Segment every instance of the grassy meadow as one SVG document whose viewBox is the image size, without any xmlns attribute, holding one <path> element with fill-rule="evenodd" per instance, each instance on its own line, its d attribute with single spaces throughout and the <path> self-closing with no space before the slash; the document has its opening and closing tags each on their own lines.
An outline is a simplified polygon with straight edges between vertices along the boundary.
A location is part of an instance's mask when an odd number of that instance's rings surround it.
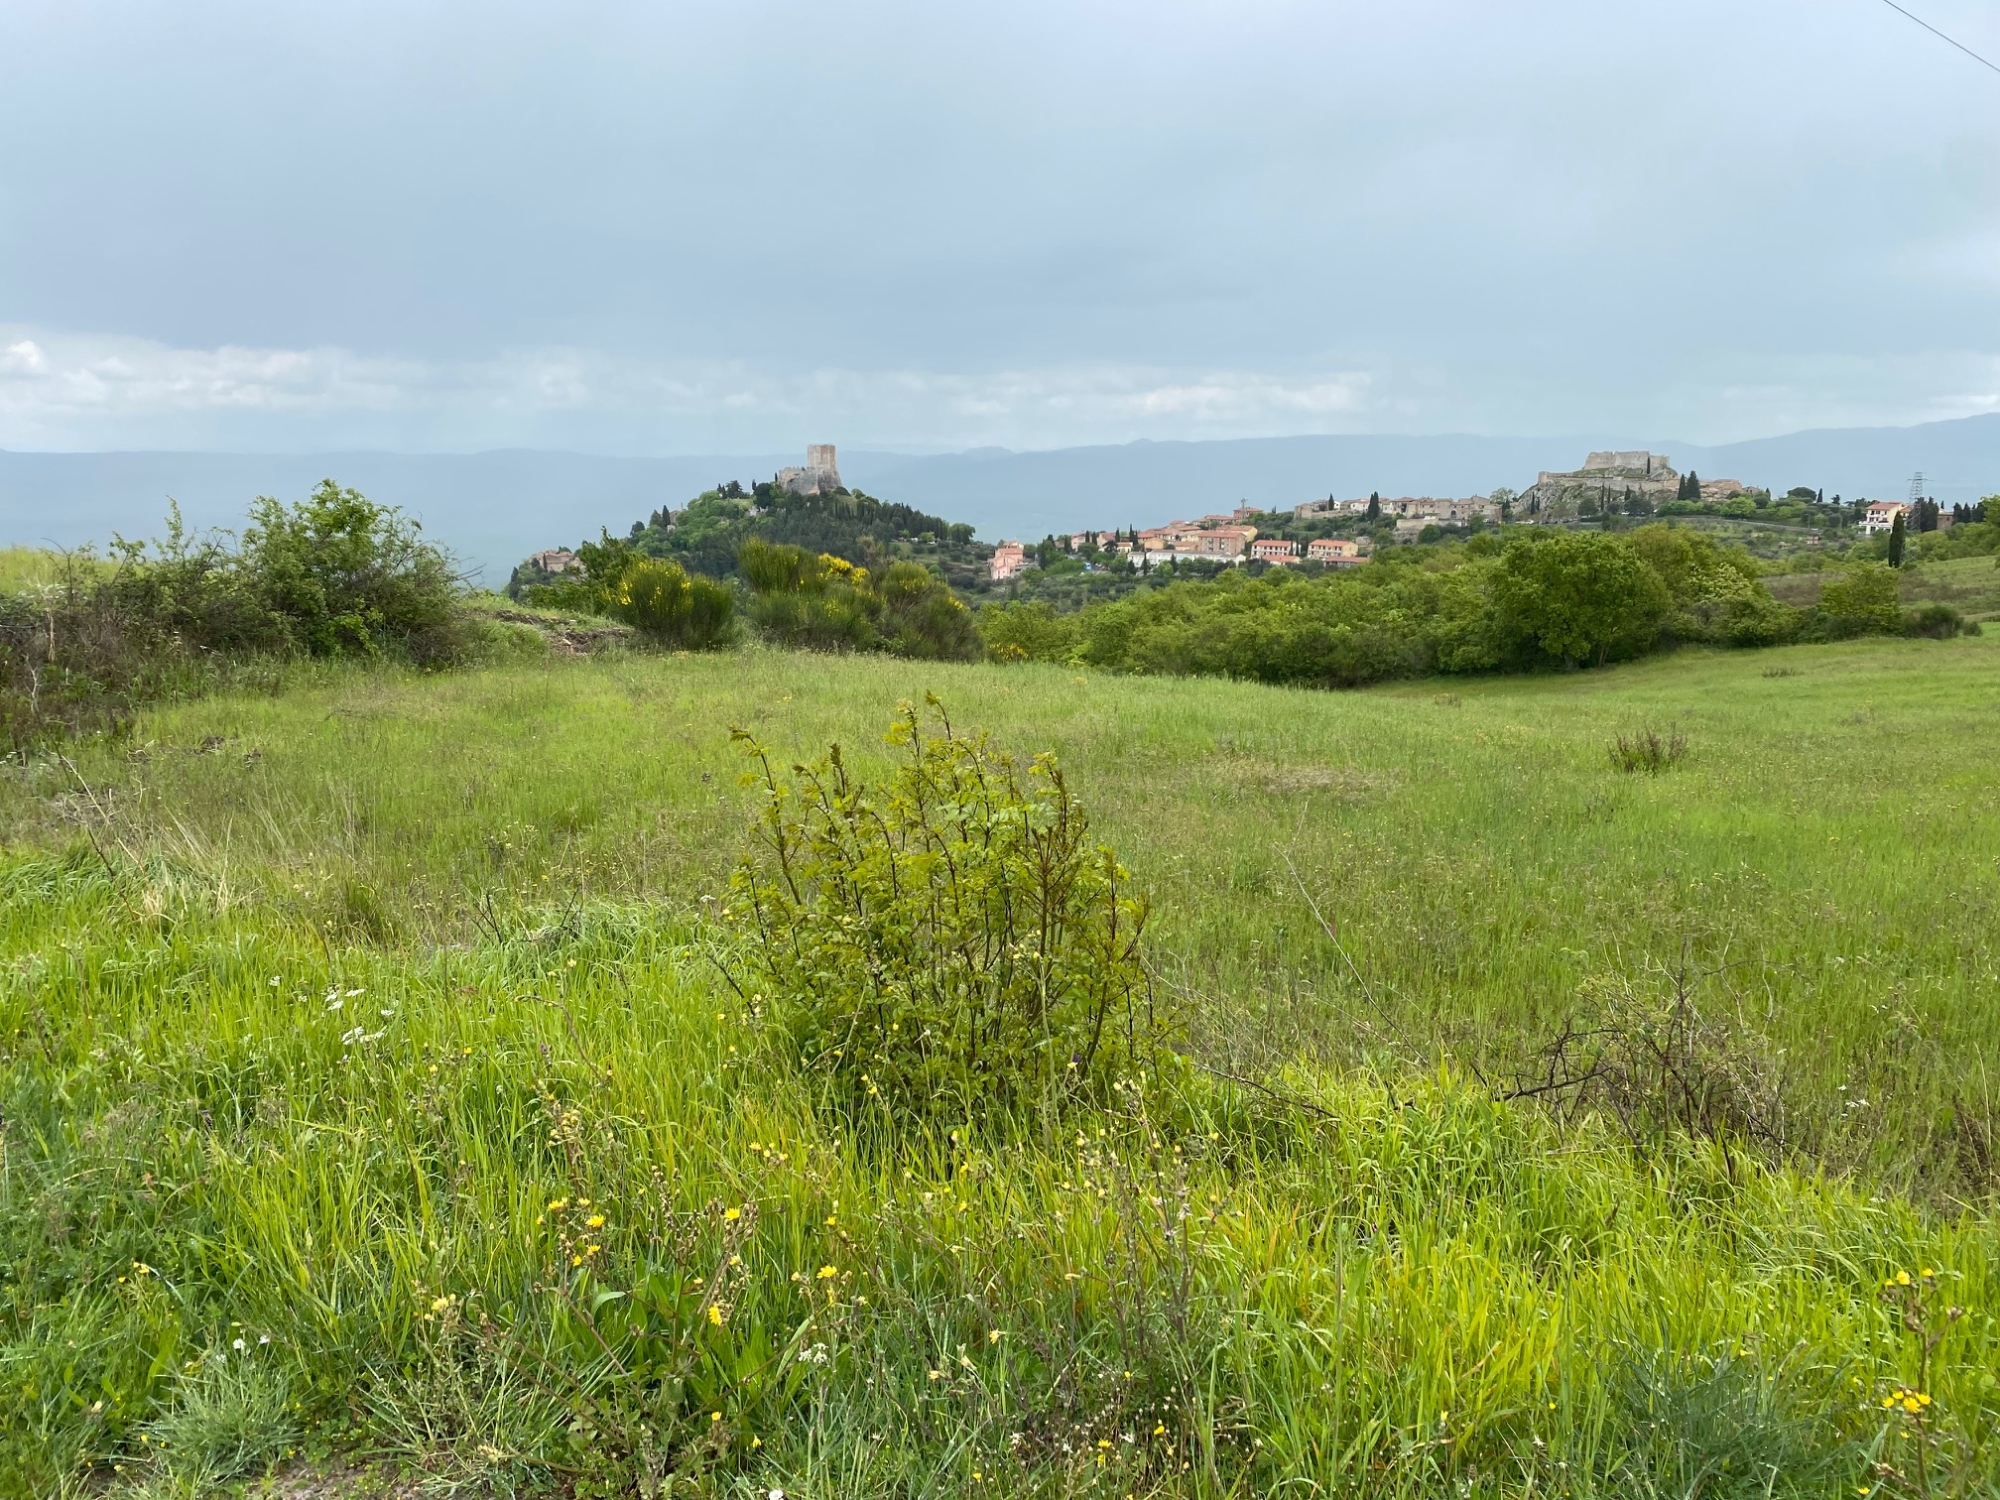
<svg viewBox="0 0 2000 1500">
<path fill-rule="evenodd" d="M 437 1493 L 848 1495 L 1025 1494 L 1679 1495 L 1994 1494 L 2000 1475 L 1994 1152 L 2000 1123 L 2000 633 L 1666 657 L 1608 671 L 1312 693 L 1228 683 L 771 653 L 526 660 L 448 675 L 303 668 L 274 689 L 146 710 L 133 737 L 11 767 L 2 783 L 0 1162 L 0 1492 L 198 1494 L 292 1456 L 383 1457 Z M 1153 907 L 1151 955 L 1200 1064 L 1181 1088 L 1036 1137 L 867 1139 L 824 1116 L 719 970 L 710 908 L 743 841 L 748 807 L 729 725 L 804 759 L 834 741 L 869 768 L 896 704 L 927 693 L 1022 757 L 1051 748 Z M 1757 1153 L 1676 1135 L 1636 1142 L 1602 1112 L 1558 1121 L 1530 1095 L 1564 1024 L 1659 1013 L 1677 994 L 1700 1008 L 1715 1065 L 1758 1101 L 1771 1136 Z M 1656 775 L 1616 770 L 1613 743 L 1652 730 L 1685 754 Z"/>
</svg>

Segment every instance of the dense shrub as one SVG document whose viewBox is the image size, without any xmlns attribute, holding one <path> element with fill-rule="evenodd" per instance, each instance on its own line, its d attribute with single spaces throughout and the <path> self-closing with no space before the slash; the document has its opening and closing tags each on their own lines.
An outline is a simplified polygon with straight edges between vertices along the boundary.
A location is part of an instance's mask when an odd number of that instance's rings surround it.
<svg viewBox="0 0 2000 1500">
<path fill-rule="evenodd" d="M 1457 673 L 1603 663 L 1683 640 L 1733 645 L 1767 644 L 1791 637 L 1798 613 L 1772 599 L 1751 559 L 1677 528 L 1656 526 L 1621 535 L 1543 530 L 1518 534 L 1504 543 L 1484 535 L 1462 546 L 1390 549 L 1365 568 L 1313 577 L 1275 568 L 1256 576 L 1234 569 L 1211 581 L 1179 583 L 1060 617 L 1043 605 L 1018 602 L 985 610 L 981 627 L 995 660 L 1080 662 L 1119 671 L 1233 676 L 1274 683 L 1338 687 L 1434 672 Z"/>
<path fill-rule="evenodd" d="M 1855 565 L 1823 586 L 1818 612 L 1824 632 L 1837 637 L 1875 632 L 1894 633 L 1902 627 L 1896 572 L 1882 563 L 1866 562 Z"/>
<path fill-rule="evenodd" d="M 686 570 L 679 562 L 645 556 L 627 541 L 602 534 L 599 543 L 583 543 L 577 550 L 579 573 L 519 590 L 527 601 L 541 606 L 609 617 L 630 625 L 649 643 L 684 649 L 712 649 L 731 638 L 735 619 L 735 594 L 727 584 Z"/>
<path fill-rule="evenodd" d="M 1750 647 L 1869 633 L 1948 634 L 1958 628 L 1938 610 L 1906 617 L 1896 602 L 1896 574 L 1879 564 L 1861 563 L 1827 586 L 1822 603 L 1810 610 L 1794 609 L 1771 596 L 1756 558 L 1673 524 L 1654 524 L 1615 534 L 1541 527 L 1475 537 L 1459 546 L 1384 548 L 1367 567 L 1312 576 L 1285 569 L 1227 570 L 1212 580 L 1178 582 L 1061 616 L 1042 602 L 1015 601 L 983 610 L 980 627 L 993 659 L 1091 665 L 1122 672 L 1228 676 L 1281 684 L 1341 687 L 1409 676 L 1598 665 L 1685 643 Z"/>
<path fill-rule="evenodd" d="M 734 595 L 727 585 L 701 575 L 690 575 L 676 562 L 642 558 L 634 560 L 622 573 L 610 597 L 609 612 L 652 641 L 688 649 L 707 649 L 721 643 L 728 635 L 734 616 Z"/>
<path fill-rule="evenodd" d="M 1905 634 L 1936 639 L 1949 639 L 1961 633 L 1978 633 L 1977 623 L 1969 626 L 1960 611 L 1948 604 L 1934 601 L 1903 615 L 1902 626 Z"/>
<path fill-rule="evenodd" d="M 1583 532 L 1558 532 L 1543 539 L 1520 539 L 1506 547 L 1493 590 L 1501 629 L 1509 644 L 1530 646 L 1568 666 L 1642 654 L 1653 647 L 1673 601 L 1666 584 L 1626 538 Z"/>
<path fill-rule="evenodd" d="M 907 704 L 888 736 L 904 755 L 892 778 L 877 787 L 855 777 L 837 745 L 819 762 L 781 779 L 765 747 L 736 730 L 763 794 L 754 844 L 733 877 L 726 915 L 743 938 L 732 979 L 753 1009 L 768 1007 L 797 1059 L 843 1108 L 892 1119 L 962 1121 L 1054 1113 L 1083 1100 L 1107 1100 L 1115 1083 L 1157 1066 L 1164 1043 L 1139 945 L 1148 911 L 1110 850 L 1090 842 L 1088 819 L 1052 755 L 1038 756 L 1024 772 L 984 736 L 925 732 Z"/>
<path fill-rule="evenodd" d="M 192 535 L 171 512 L 164 538 L 152 543 L 117 540 L 106 559 L 87 551 L 67 556 L 55 579 L 29 593 L 0 595 L 0 721 L 16 747 L 50 731 L 115 728 L 140 700 L 201 686 L 229 664 L 251 658 L 381 656 L 433 667 L 459 660 L 475 638 L 459 606 L 462 586 L 449 555 L 422 538 L 418 523 L 328 479 L 305 501 L 290 505 L 265 496 L 255 501 L 240 544 L 227 533 Z"/>
<path fill-rule="evenodd" d="M 1048 602 L 1036 600 L 990 604 L 980 611 L 979 630 L 994 660 L 1004 662 L 1036 660 L 1057 663 L 1068 659 L 1081 641 L 1079 614 L 1059 614 Z"/>
<path fill-rule="evenodd" d="M 799 548 L 752 538 L 744 543 L 738 555 L 739 570 L 751 588 L 750 617 L 767 638 L 790 647 L 820 650 L 881 650 L 922 660 L 974 660 L 984 651 L 971 613 L 946 585 L 921 564 L 905 561 L 893 563 L 878 575 L 832 554 L 811 555 Z"/>
</svg>

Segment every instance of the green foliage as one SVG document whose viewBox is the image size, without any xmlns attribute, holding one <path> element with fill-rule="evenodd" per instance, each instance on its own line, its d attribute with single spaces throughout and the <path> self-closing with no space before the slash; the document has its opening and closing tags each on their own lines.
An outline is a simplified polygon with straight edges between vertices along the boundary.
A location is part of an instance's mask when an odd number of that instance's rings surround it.
<svg viewBox="0 0 2000 1500">
<path fill-rule="evenodd" d="M 290 505 L 265 496 L 255 501 L 239 546 L 227 532 L 196 537 L 172 510 L 164 538 L 152 543 L 117 541 L 107 562 L 86 551 L 65 557 L 56 576 L 25 593 L 0 594 L 0 716 L 17 746 L 50 731 L 114 728 L 143 700 L 200 687 L 230 663 L 252 658 L 384 658 L 433 667 L 464 660 L 475 638 L 461 607 L 463 591 L 448 555 L 423 539 L 415 522 L 327 479 L 305 501 Z"/>
<path fill-rule="evenodd" d="M 794 547 L 811 556 L 826 554 L 879 573 L 898 560 L 913 560 L 941 574 L 957 590 L 976 593 L 987 586 L 984 565 L 992 550 L 973 541 L 973 528 L 853 490 L 805 496 L 771 484 L 758 484 L 749 492 L 734 482 L 701 493 L 680 510 L 656 512 L 616 542 L 636 555 L 677 562 L 691 574 L 720 579 L 739 578 L 741 549 L 750 541 Z"/>
<path fill-rule="evenodd" d="M 1678 764 L 1686 754 L 1687 742 L 1684 734 L 1676 728 L 1662 735 L 1658 730 L 1646 729 L 1631 735 L 1620 734 L 1615 740 L 1610 750 L 1610 758 L 1615 768 L 1628 773 L 1639 772 L 1656 775 Z"/>
<path fill-rule="evenodd" d="M 980 611 L 979 630 L 994 660 L 1002 662 L 1066 662 L 1081 641 L 1080 616 L 1073 614 L 1058 614 L 1050 604 L 1040 601 L 1017 601 L 987 605 Z"/>
<path fill-rule="evenodd" d="M 1621 534 L 1534 530 L 1501 538 L 1482 533 L 1461 544 L 1383 550 L 1368 567 L 1314 576 L 1280 568 L 1257 574 L 1228 569 L 1211 581 L 1177 583 L 1063 616 L 1036 602 L 1015 601 L 985 610 L 981 626 L 996 661 L 1074 662 L 1130 672 L 1233 676 L 1266 682 L 1348 687 L 1391 678 L 1608 662 L 1680 642 L 1763 647 L 1791 639 L 1800 627 L 1800 612 L 1773 599 L 1753 557 L 1683 527 L 1652 525 Z"/>
<path fill-rule="evenodd" d="M 287 1379 L 266 1346 L 240 1339 L 241 1349 L 214 1351 L 193 1362 L 194 1368 L 181 1374 L 159 1414 L 144 1425 L 142 1449 L 163 1474 L 195 1495 L 205 1493 L 210 1487 L 260 1470 L 283 1456 L 299 1434 Z"/>
<path fill-rule="evenodd" d="M 652 559 L 638 559 L 623 570 L 609 604 L 612 616 L 632 625 L 648 640 L 686 649 L 710 649 L 725 640 L 733 620 L 735 597 L 727 585 L 703 576 L 691 576 L 677 563 Z"/>
<path fill-rule="evenodd" d="M 460 643 L 456 638 L 458 581 L 446 554 L 421 538 L 419 524 L 328 479 L 306 501 L 289 506 L 269 496 L 256 499 L 231 568 L 291 648 L 314 656 L 371 655 L 394 649 L 423 665 L 451 659 Z"/>
<path fill-rule="evenodd" d="M 1613 1493 L 1645 1500 L 1703 1496 L 1716 1500 L 1814 1500 L 1840 1491 L 1840 1478 L 1862 1468 L 1863 1456 L 1854 1442 L 1828 1439 L 1840 1430 L 1839 1411 L 1829 1392 L 1815 1389 L 1788 1370 L 1767 1368 L 1747 1357 L 1747 1351 L 1702 1355 L 1687 1351 L 1633 1350 L 1621 1360 L 1613 1394 L 1637 1440 L 1608 1478 Z"/>
<path fill-rule="evenodd" d="M 1157 1071 L 1165 1045 L 1140 947 L 1148 910 L 1110 850 L 1091 843 L 1087 817 L 1052 755 L 1039 755 L 1024 773 L 985 737 L 942 732 L 925 736 L 915 711 L 905 706 L 888 736 L 906 757 L 887 784 L 872 787 L 851 774 L 838 746 L 787 783 L 778 777 L 767 750 L 742 730 L 734 735 L 754 762 L 762 799 L 755 850 L 734 874 L 727 916 L 745 936 L 734 985 L 751 1005 L 771 1008 L 798 1058 L 844 1108 L 906 1120 L 978 1121 L 1059 1114 L 1083 1102 L 1106 1102 L 1120 1082 Z"/>
<path fill-rule="evenodd" d="M 1641 654 L 1653 647 L 1672 600 L 1666 585 L 1625 537 L 1579 532 L 1562 532 L 1543 539 L 1514 541 L 1503 553 L 1493 593 L 1502 631 L 1514 639 L 1525 641 L 1567 666 Z"/>
<path fill-rule="evenodd" d="M 1678 526 L 1645 526 L 1628 535 L 1633 549 L 1664 582 L 1673 605 L 1666 628 L 1674 639 L 1737 646 L 1767 646 L 1789 639 L 1797 630 L 1798 614 L 1772 598 L 1755 559 L 1740 549 L 1722 547 L 1708 534 Z"/>
<path fill-rule="evenodd" d="M 1901 622 L 1897 577 L 1892 567 L 1879 563 L 1866 562 L 1855 564 L 1826 583 L 1821 592 L 1819 611 L 1834 635 L 1840 636 L 1879 632 L 1890 633 L 1900 630 Z"/>
<path fill-rule="evenodd" d="M 971 613 L 941 580 L 916 562 L 894 562 L 878 576 L 832 554 L 809 555 L 799 548 L 751 537 L 740 550 L 739 567 L 752 592 L 748 615 L 767 638 L 793 648 L 840 651 L 878 651 L 925 660 L 974 660 L 983 650 Z"/>
<path fill-rule="evenodd" d="M 576 550 L 581 575 L 523 589 L 525 601 L 541 607 L 570 610 L 612 618 L 631 626 L 651 644 L 694 650 L 714 649 L 731 639 L 736 597 L 727 585 L 710 578 L 690 574 L 676 562 L 646 556 L 628 541 L 603 533 L 598 543 L 582 543 Z"/>
<path fill-rule="evenodd" d="M 1996 800 L 1988 733 L 1997 643 L 1883 638 L 1750 656 L 1695 652 L 1606 673 L 1387 688 L 1338 700 L 1236 684 L 784 654 L 526 663 L 445 675 L 299 664 L 260 690 L 147 709 L 133 744 L 88 744 L 0 779 L 9 842 L 0 893 L 0 1495 L 174 1493 L 143 1439 L 188 1413 L 182 1374 L 219 1349 L 278 1374 L 306 1451 L 381 1457 L 397 1483 L 463 1494 L 833 1494 L 1478 1496 L 1990 1493 L 2000 1472 L 2000 1230 L 1992 1214 Z M 1072 1113 L 1058 1133 L 862 1129 L 787 1058 L 789 1036 L 720 984 L 698 896 L 720 893 L 741 840 L 725 718 L 786 744 L 844 742 L 855 780 L 883 786 L 882 712 L 947 676 L 1003 741 L 1062 746 L 1064 772 L 1153 900 L 1146 947 L 1186 1011 L 1199 1072 Z M 1520 1044 L 1575 1008 L 1592 1101 L 1568 1121 L 1491 1097 Z M 1608 738 L 1673 713 L 1703 751 L 1661 781 L 1606 772 Z M 1731 1120 L 1779 1084 L 1794 1173 Z M 1691 951 L 1710 974 L 1697 1018 L 1649 973 Z M 1916 743 L 1934 758 L 1923 784 L 1857 772 Z M 1899 1273 L 1935 1296 L 1929 1310 L 1885 1296 Z M 1765 1066 L 1731 1082 L 1748 1038 Z M 372 934 L 354 892 L 393 920 Z"/>
</svg>

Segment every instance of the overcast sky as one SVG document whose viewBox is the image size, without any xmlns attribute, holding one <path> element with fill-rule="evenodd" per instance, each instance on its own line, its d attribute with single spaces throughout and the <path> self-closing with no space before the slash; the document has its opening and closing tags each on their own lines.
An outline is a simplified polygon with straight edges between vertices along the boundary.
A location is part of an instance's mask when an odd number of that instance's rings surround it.
<svg viewBox="0 0 2000 1500">
<path fill-rule="evenodd" d="M 458 450 L 524 444 L 621 453 L 786 450 L 812 440 L 914 449 L 1324 432 L 1595 433 L 1717 442 L 1810 426 L 1912 422 L 2000 409 L 2000 77 L 1876 0 L 1373 0 L 803 4 L 203 3 L 4 0 L 0 42 L 0 447 Z M 2000 9 L 1987 0 L 1905 0 L 1924 19 L 2000 61 Z"/>
</svg>

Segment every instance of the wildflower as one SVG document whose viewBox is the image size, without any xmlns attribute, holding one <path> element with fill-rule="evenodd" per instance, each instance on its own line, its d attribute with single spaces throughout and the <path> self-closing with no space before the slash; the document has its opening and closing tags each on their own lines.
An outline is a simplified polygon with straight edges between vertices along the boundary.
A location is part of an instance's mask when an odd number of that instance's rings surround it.
<svg viewBox="0 0 2000 1500">
<path fill-rule="evenodd" d="M 593 1229 L 601 1228 L 606 1221 L 604 1214 L 600 1213 L 591 1216 L 586 1222 L 586 1227 Z"/>
<path fill-rule="evenodd" d="M 594 1256 L 601 1251 L 601 1245 L 593 1243 L 586 1247 L 585 1254 Z"/>
<path fill-rule="evenodd" d="M 725 1210 L 723 1217 L 725 1221 L 735 1221 L 741 1219 L 741 1209 L 733 1207 Z"/>
<path fill-rule="evenodd" d="M 550 1201 L 548 1205 L 548 1211 L 552 1213 L 563 1211 L 567 1206 L 567 1199 L 559 1198 Z"/>
<path fill-rule="evenodd" d="M 724 1324 L 725 1318 L 719 1306 L 711 1304 L 709 1308 L 709 1319 L 712 1325 L 719 1327 Z"/>
<path fill-rule="evenodd" d="M 232 1348 L 240 1352 L 245 1351 L 247 1347 L 246 1341 L 240 1337 L 232 1341 Z M 1909 1408 L 1914 1411 L 1916 1408 L 1913 1402 Z"/>
<path fill-rule="evenodd" d="M 831 1265 L 825 1265 L 817 1273 L 817 1279 L 827 1279 L 832 1278 L 838 1275 L 837 1268 Z"/>
<path fill-rule="evenodd" d="M 720 1422 L 722 1414 L 718 1410 L 711 1413 L 711 1423 Z"/>
<path fill-rule="evenodd" d="M 1896 1282 L 1899 1286 L 1907 1286 L 1911 1284 L 1911 1277 L 1907 1271 L 1898 1271 L 1895 1278 Z"/>
<path fill-rule="evenodd" d="M 997 1329 L 989 1330 L 989 1344 L 997 1343 L 1001 1337 L 1001 1331 Z"/>
</svg>

